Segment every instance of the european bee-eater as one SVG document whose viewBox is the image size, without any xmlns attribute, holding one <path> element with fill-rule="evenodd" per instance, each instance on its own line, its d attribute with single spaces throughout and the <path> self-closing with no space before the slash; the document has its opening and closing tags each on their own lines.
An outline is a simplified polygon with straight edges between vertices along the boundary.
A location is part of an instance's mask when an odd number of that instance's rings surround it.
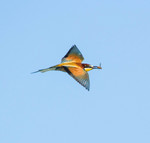
<svg viewBox="0 0 150 143">
<path fill-rule="evenodd" d="M 70 50 L 68 52 L 62 59 L 60 64 L 44 69 L 41 69 L 35 72 L 32 73 L 41 72 L 43 72 L 41 73 L 53 70 L 66 72 L 71 76 L 78 82 L 88 90 L 90 89 L 90 85 L 89 76 L 87 72 L 93 69 L 102 69 L 101 65 L 99 66 L 95 66 L 88 64 L 82 63 L 82 62 L 84 59 L 81 53 L 78 48 L 77 49 L 76 45 L 72 46 Z"/>
</svg>

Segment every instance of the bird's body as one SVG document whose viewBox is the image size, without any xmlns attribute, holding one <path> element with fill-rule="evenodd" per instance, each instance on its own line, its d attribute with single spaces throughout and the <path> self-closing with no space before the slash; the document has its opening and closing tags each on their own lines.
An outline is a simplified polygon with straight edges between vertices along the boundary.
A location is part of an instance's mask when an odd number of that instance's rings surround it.
<svg viewBox="0 0 150 143">
<path fill-rule="evenodd" d="M 76 46 L 75 44 L 62 59 L 61 63 L 57 65 L 44 69 L 39 70 L 33 73 L 40 72 L 44 73 L 43 72 L 51 71 L 53 70 L 66 72 L 71 76 L 83 86 L 84 86 L 88 91 L 90 87 L 89 76 L 87 72 L 93 69 L 102 69 L 101 66 L 93 66 L 89 64 L 85 64 L 81 62 L 84 60 L 84 59 L 81 53 Z"/>
</svg>

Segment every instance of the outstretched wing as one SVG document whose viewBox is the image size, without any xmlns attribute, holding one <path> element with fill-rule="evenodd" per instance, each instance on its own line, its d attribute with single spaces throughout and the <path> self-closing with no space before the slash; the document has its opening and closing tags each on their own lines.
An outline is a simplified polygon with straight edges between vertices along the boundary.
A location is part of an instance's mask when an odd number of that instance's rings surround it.
<svg viewBox="0 0 150 143">
<path fill-rule="evenodd" d="M 77 47 L 76 46 L 75 44 L 74 46 L 72 46 L 70 50 L 68 52 L 62 59 L 61 61 L 62 63 L 67 62 L 74 62 L 81 63 L 84 59 L 81 53 Z"/>
<path fill-rule="evenodd" d="M 64 67 L 64 70 L 78 82 L 88 90 L 89 90 L 90 86 L 89 76 L 87 72 L 80 67 Z"/>
</svg>

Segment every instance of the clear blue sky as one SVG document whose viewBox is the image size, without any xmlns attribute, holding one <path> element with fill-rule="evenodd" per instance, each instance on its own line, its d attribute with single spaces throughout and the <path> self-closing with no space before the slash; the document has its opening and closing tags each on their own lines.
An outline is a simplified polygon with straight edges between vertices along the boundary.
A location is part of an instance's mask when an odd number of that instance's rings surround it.
<svg viewBox="0 0 150 143">
<path fill-rule="evenodd" d="M 72 1 L 66 0 L 61 1 L 41 0 L 27 0 L 23 1 L 17 0 L 2 0 L 0 3 L 0 63 L 1 67 L 0 74 L 0 142 L 5 143 L 99 143 L 150 143 L 150 1 L 146 0 L 108 0 L 104 1 L 100 0 L 76 0 Z M 62 72 L 53 72 L 29 74 L 39 69 L 55 65 L 60 63 L 61 59 L 67 52 L 74 43 L 75 43 L 82 53 L 86 62 L 97 66 L 101 61 L 103 70 L 94 70 L 89 72 L 91 86 L 89 92 L 67 74 Z"/>
</svg>

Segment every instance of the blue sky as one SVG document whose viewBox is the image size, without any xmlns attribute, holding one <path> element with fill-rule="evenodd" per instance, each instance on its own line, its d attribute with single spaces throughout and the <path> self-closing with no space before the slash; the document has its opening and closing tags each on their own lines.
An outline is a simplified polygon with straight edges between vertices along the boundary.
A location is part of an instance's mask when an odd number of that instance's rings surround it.
<svg viewBox="0 0 150 143">
<path fill-rule="evenodd" d="M 142 1 L 138 0 L 122 1 L 116 0 L 112 1 L 108 0 L 104 1 L 100 0 L 87 1 L 83 0 L 69 1 L 70 0 L 58 1 L 45 0 L 41 1 L 30 0 L 22 1 L 16 0 L 12 1 L 8 0 L 0 2 L 0 63 L 1 67 L 0 74 L 1 79 L 0 86 L 0 143 L 39 143 L 43 142 L 48 143 L 92 143 L 133 143 L 150 142 L 150 60 L 150 1 L 146 0 Z M 61 72 L 53 72 L 30 74 L 30 73 L 42 68 L 46 68 L 60 63 L 61 59 L 75 43 L 83 55 L 86 63 L 97 65 L 101 62 L 103 70 L 94 70 L 89 72 L 91 85 L 89 92 L 75 81 L 68 74 Z"/>
</svg>

